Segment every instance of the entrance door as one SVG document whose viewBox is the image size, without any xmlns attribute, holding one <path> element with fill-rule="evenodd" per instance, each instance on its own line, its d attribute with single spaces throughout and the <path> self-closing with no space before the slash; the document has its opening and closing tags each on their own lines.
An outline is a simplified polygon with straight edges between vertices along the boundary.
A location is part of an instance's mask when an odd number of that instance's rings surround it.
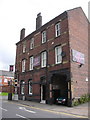
<svg viewBox="0 0 90 120">
<path fill-rule="evenodd" d="M 46 86 L 45 85 L 41 85 L 41 102 L 39 103 L 46 103 Z"/>
</svg>

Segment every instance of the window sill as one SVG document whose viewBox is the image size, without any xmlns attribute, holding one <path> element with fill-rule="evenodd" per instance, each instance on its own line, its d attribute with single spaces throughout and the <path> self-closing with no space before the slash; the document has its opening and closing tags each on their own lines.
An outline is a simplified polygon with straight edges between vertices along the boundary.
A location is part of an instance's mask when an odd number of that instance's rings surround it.
<svg viewBox="0 0 90 120">
<path fill-rule="evenodd" d="M 32 94 L 27 94 L 30 96 L 32 96 Z"/>
<path fill-rule="evenodd" d="M 35 69 L 32 69 L 28 71 L 33 71 Z"/>
<path fill-rule="evenodd" d="M 61 34 L 57 36 L 54 37 L 57 38 L 61 36 Z"/>
<path fill-rule="evenodd" d="M 42 67 L 41 65 L 41 69 L 43 69 L 47 67 L 48 66 Z"/>
<path fill-rule="evenodd" d="M 30 50 L 33 50 L 35 48 L 30 48 Z"/>
<path fill-rule="evenodd" d="M 22 54 L 25 54 L 27 52 L 22 52 Z"/>
<path fill-rule="evenodd" d="M 58 65 L 63 63 L 61 62 L 59 63 L 55 63 L 55 65 Z"/>
<path fill-rule="evenodd" d="M 25 71 L 22 71 L 22 73 L 25 73 Z"/>
<path fill-rule="evenodd" d="M 47 41 L 42 43 L 41 44 L 41 45 L 45 44 Z"/>
</svg>

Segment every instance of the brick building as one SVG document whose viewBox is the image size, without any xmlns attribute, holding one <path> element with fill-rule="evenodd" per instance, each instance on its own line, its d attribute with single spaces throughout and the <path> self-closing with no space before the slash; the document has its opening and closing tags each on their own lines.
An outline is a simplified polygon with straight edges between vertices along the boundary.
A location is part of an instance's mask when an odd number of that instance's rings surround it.
<svg viewBox="0 0 90 120">
<path fill-rule="evenodd" d="M 0 70 L 0 92 L 9 92 L 7 93 L 12 92 L 10 90 L 11 90 L 9 85 L 8 87 L 8 82 L 11 81 L 15 80 L 14 79 L 14 72 L 7 71 L 3 70 Z M 12 91 L 13 93 L 14 91 L 14 87 L 12 87 Z"/>
<path fill-rule="evenodd" d="M 42 17 L 40 13 L 37 15 L 36 22 L 36 30 L 27 36 L 25 38 L 25 31 L 24 27 L 21 31 L 20 37 L 20 41 L 15 45 L 17 46 L 16 53 L 16 64 L 15 75 L 19 82 L 19 90 L 18 88 L 19 99 L 23 99 L 24 95 L 26 100 L 31 100 L 49 104 L 54 103 L 55 103 L 55 99 L 59 96 L 63 96 L 67 97 L 68 101 L 68 106 L 71 106 L 73 100 L 83 95 L 88 93 L 88 23 L 89 23 L 81 7 L 79 7 L 64 12 L 47 23 L 42 26 Z"/>
</svg>

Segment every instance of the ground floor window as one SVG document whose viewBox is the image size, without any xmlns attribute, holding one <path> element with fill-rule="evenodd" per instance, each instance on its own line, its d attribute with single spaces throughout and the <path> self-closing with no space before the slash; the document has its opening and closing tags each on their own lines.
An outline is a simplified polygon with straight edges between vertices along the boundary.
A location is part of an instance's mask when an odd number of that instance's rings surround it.
<svg viewBox="0 0 90 120">
<path fill-rule="evenodd" d="M 24 94 L 25 90 L 25 82 L 23 81 L 21 81 L 21 94 Z"/>
<path fill-rule="evenodd" d="M 28 85 L 29 83 L 29 94 L 32 95 L 32 80 L 29 80 Z"/>
</svg>

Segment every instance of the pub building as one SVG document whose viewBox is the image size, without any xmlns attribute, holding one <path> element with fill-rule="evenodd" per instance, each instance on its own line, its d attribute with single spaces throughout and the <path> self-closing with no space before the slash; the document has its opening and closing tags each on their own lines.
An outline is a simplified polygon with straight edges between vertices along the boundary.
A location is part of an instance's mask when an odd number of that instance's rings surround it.
<svg viewBox="0 0 90 120">
<path fill-rule="evenodd" d="M 42 18 L 41 13 L 37 14 L 36 23 L 36 30 L 25 37 L 25 28 L 22 29 L 20 33 L 20 41 L 15 45 L 17 46 L 16 53 L 15 74 L 15 79 L 18 79 L 18 91 L 19 99 L 21 100 L 25 100 L 34 101 L 47 104 L 55 104 L 56 99 L 60 96 L 68 98 L 67 99 L 67 106 L 72 106 L 73 101 L 78 98 L 79 98 L 83 95 L 88 94 L 88 24 L 89 24 L 88 20 L 83 11 L 81 7 L 77 7 L 77 8 L 72 9 L 64 12 L 42 26 Z"/>
</svg>

